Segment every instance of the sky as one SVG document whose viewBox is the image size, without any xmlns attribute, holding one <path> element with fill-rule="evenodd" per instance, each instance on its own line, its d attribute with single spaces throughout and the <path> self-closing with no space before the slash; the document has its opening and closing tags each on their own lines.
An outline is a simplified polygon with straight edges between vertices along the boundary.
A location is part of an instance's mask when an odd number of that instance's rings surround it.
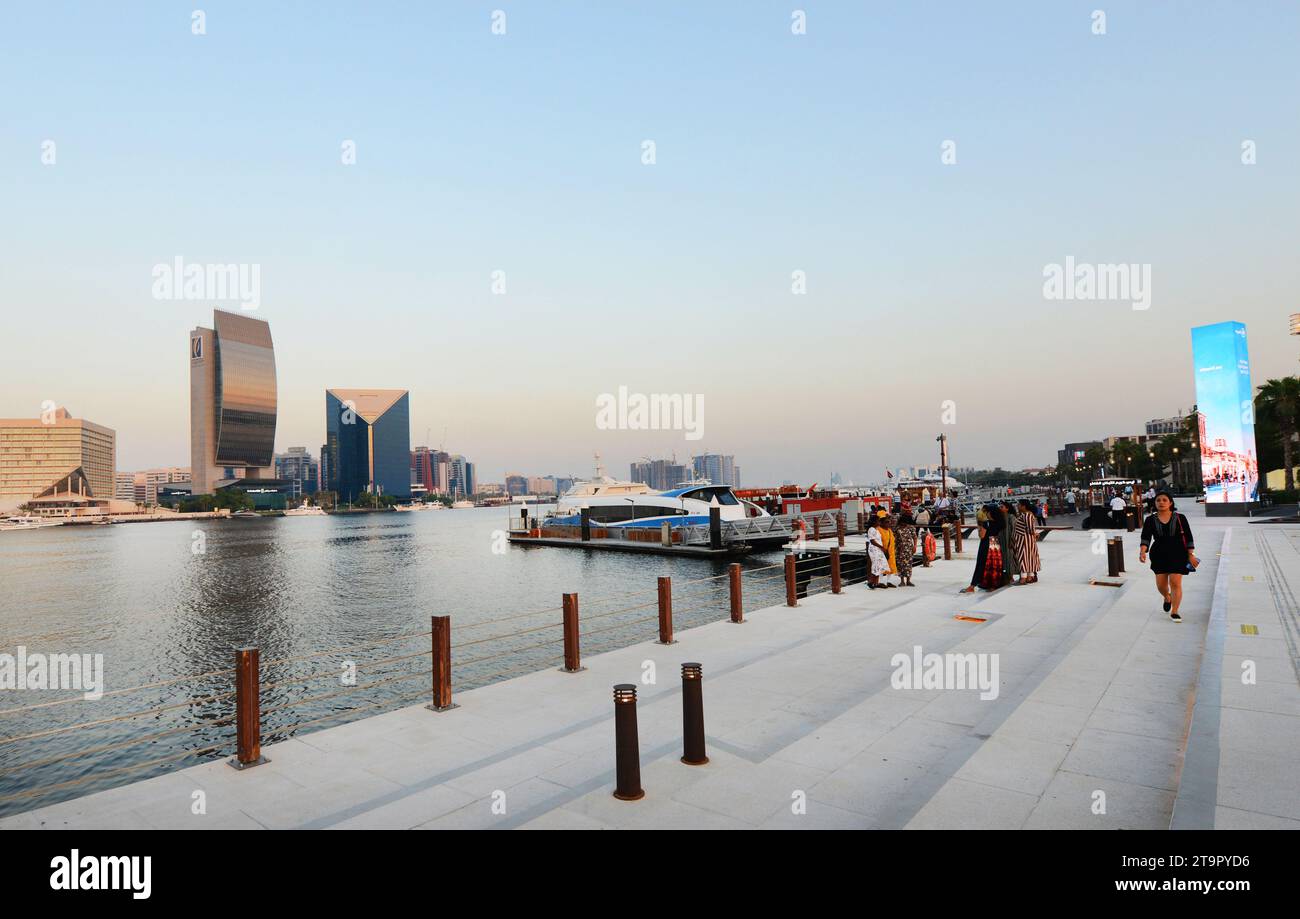
<svg viewBox="0 0 1300 919">
<path fill-rule="evenodd" d="M 184 263 L 257 266 L 262 317 L 275 338 L 279 395 L 278 448 L 321 445 L 327 387 L 408 388 L 413 444 L 441 445 L 476 462 L 479 478 L 590 472 L 594 451 L 617 476 L 643 456 L 734 453 L 746 484 L 881 479 L 884 469 L 936 461 L 936 434 L 947 433 L 954 466 L 1048 466 L 1063 443 L 1134 432 L 1195 402 L 1189 328 L 1230 319 L 1248 325 L 1254 382 L 1296 372 L 1300 338 L 1288 336 L 1288 314 L 1300 311 L 1300 4 L 1167 2 L 732 2 L 621 4 L 447 0 L 439 3 L 202 3 L 203 35 L 184 4 L 5 3 L 0 62 L 0 417 L 36 417 L 47 399 L 118 432 L 118 469 L 189 464 L 188 331 L 238 302 L 154 297 L 154 266 Z M 596 424 L 597 399 L 622 387 L 633 393 L 681 393 L 705 405 L 699 440 L 680 430 L 607 430 Z M 1131 265 L 1149 272 L 1149 300 L 1044 297 L 1044 270 L 1069 258 L 1090 265 Z"/>
</svg>

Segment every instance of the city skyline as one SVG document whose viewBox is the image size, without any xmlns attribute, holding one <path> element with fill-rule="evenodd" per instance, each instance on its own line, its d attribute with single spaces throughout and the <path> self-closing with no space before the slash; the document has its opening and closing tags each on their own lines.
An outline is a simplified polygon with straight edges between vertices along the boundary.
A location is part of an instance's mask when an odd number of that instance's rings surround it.
<svg viewBox="0 0 1300 919">
<path fill-rule="evenodd" d="M 1065 442 L 1128 431 L 1195 401 L 1188 328 L 1227 319 L 1248 324 L 1256 382 L 1296 371 L 1286 317 L 1296 309 L 1299 184 L 1289 153 L 1299 142 L 1288 63 L 1300 11 L 1280 6 L 1224 18 L 1213 4 L 1113 6 L 1105 35 L 1093 34 L 1086 9 L 1016 2 L 992 11 L 949 4 L 941 17 L 921 9 L 809 8 L 806 35 L 791 34 L 788 9 L 574 10 L 511 10 L 507 34 L 491 34 L 487 7 L 403 11 L 401 31 L 381 12 L 334 6 L 319 17 L 237 3 L 213 13 L 202 36 L 160 7 L 14 9 L 0 70 L 10 87 L 0 158 L 10 176 L 6 253 L 7 338 L 39 343 L 58 315 L 62 360 L 41 349 L 0 367 L 1 416 L 29 417 L 48 399 L 118 430 L 121 467 L 179 466 L 187 461 L 184 365 L 175 359 L 178 331 L 206 323 L 213 307 L 239 311 L 245 283 L 257 282 L 251 314 L 277 329 L 278 449 L 320 443 L 319 392 L 341 379 L 412 391 L 411 438 L 470 454 L 493 481 L 519 464 L 554 474 L 584 474 L 596 449 L 615 470 L 641 458 L 698 449 L 741 457 L 747 482 L 820 479 L 832 468 L 859 482 L 890 466 L 929 461 L 936 433 L 949 434 L 953 462 L 982 467 L 1043 466 Z M 677 432 L 600 430 L 595 400 L 618 389 L 702 395 L 708 413 L 700 441 Z M 1046 298 L 1043 271 L 1073 262 L 1145 266 L 1144 302 Z M 180 277 L 160 296 L 158 269 L 235 265 L 228 299 L 188 298 Z M 955 402 L 957 424 L 941 424 L 944 402 Z M 101 64 L 111 55 L 116 79 L 101 79 Z"/>
</svg>

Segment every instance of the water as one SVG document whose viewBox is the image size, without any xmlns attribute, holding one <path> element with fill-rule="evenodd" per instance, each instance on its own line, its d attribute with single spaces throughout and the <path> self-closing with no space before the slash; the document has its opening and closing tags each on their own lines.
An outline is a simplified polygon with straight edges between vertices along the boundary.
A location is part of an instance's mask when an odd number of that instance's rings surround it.
<svg viewBox="0 0 1300 919">
<path fill-rule="evenodd" d="M 674 578 L 674 623 L 677 631 L 728 615 L 726 579 L 685 584 L 725 573 L 722 561 L 544 547 L 492 549 L 508 518 L 506 508 L 417 513 L 144 523 L 0 533 L 0 653 L 103 654 L 106 697 L 90 702 L 74 691 L 0 691 L 0 814 L 13 813 L 225 756 L 234 752 L 232 676 L 226 673 L 115 695 L 116 690 L 230 669 L 237 646 L 260 648 L 264 744 L 430 698 L 430 616 L 452 616 L 454 692 L 562 663 L 560 594 L 579 592 L 585 656 L 656 636 L 656 577 Z M 781 603 L 781 582 L 762 568 L 780 561 L 777 555 L 746 558 L 745 607 L 751 609 Z M 150 714 L 64 732 L 58 729 L 144 711 Z M 355 686 L 340 681 L 347 661 L 357 664 Z M 63 698 L 68 704 L 29 708 Z"/>
</svg>

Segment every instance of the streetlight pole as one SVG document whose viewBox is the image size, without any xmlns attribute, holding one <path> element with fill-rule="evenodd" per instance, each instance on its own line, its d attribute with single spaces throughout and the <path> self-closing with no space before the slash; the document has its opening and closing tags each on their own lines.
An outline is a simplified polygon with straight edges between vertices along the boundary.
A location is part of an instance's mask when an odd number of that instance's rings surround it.
<svg viewBox="0 0 1300 919">
<path fill-rule="evenodd" d="M 948 488 L 947 484 L 948 474 L 947 440 L 945 434 L 940 434 L 936 439 L 940 447 L 942 497 L 948 497 Z"/>
</svg>

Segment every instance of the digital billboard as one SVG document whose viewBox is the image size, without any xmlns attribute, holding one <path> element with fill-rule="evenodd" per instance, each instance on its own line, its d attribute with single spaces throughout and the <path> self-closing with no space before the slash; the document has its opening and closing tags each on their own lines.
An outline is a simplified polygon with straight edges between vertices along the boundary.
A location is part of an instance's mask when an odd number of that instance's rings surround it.
<svg viewBox="0 0 1300 919">
<path fill-rule="evenodd" d="M 1259 475 L 1254 433 L 1253 398 L 1245 325 L 1239 322 L 1222 322 L 1191 329 L 1197 405 L 1200 413 L 1199 442 L 1201 465 L 1208 513 L 1212 505 L 1253 502 L 1258 499 Z"/>
</svg>

